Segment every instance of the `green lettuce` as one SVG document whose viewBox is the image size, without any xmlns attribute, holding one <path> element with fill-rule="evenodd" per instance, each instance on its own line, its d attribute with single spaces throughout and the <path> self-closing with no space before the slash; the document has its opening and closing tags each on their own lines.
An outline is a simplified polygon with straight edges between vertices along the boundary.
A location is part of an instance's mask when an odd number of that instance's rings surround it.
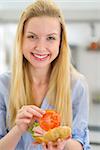
<svg viewBox="0 0 100 150">
<path fill-rule="evenodd" d="M 33 128 L 39 126 L 39 123 L 38 122 L 34 122 L 31 126 L 31 127 L 28 128 L 28 132 L 31 133 L 32 137 L 34 137 L 34 133 Z"/>
</svg>

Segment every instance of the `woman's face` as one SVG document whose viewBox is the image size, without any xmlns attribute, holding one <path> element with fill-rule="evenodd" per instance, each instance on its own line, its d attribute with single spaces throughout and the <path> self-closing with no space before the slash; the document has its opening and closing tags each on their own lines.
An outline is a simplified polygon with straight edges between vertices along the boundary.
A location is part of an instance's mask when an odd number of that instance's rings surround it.
<svg viewBox="0 0 100 150">
<path fill-rule="evenodd" d="M 33 17 L 26 22 L 24 30 L 23 43 L 23 54 L 24 56 L 33 67 L 38 68 L 42 67 L 46 67 L 50 66 L 50 63 L 57 57 L 59 53 L 60 39 L 60 32 L 61 34 L 60 24 L 57 18 L 51 17 Z"/>
</svg>

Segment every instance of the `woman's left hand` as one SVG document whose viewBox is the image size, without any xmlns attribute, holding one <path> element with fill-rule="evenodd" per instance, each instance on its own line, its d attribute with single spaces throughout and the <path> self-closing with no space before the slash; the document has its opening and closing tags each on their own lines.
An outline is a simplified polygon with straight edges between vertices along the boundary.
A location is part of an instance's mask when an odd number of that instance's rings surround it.
<svg viewBox="0 0 100 150">
<path fill-rule="evenodd" d="M 44 150 L 64 150 L 64 148 L 66 144 L 67 140 L 58 139 L 56 143 L 50 142 L 48 142 L 48 144 L 43 143 L 42 145 L 43 149 Z"/>
</svg>

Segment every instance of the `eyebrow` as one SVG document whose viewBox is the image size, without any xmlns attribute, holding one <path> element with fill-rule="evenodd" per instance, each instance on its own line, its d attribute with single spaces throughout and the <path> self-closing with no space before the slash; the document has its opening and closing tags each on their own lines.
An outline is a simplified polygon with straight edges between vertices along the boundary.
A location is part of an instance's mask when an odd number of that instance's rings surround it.
<svg viewBox="0 0 100 150">
<path fill-rule="evenodd" d="M 53 35 L 58 35 L 58 33 L 54 32 L 56 33 L 52 33 L 46 35 L 48 36 Z M 34 33 L 29 31 L 28 33 L 32 34 L 36 36 L 38 35 Z"/>
<path fill-rule="evenodd" d="M 47 34 L 47 36 L 56 35 L 58 35 L 58 33 L 49 33 L 51 34 Z"/>
<path fill-rule="evenodd" d="M 36 34 L 32 32 L 28 32 L 28 33 L 38 36 Z"/>
</svg>

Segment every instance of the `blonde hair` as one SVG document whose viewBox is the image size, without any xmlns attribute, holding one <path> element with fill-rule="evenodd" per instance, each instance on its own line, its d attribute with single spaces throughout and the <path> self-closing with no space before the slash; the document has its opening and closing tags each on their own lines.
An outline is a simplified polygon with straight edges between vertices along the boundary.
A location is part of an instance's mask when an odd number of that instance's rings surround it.
<svg viewBox="0 0 100 150">
<path fill-rule="evenodd" d="M 49 87 L 49 89 L 47 94 L 48 102 L 55 106 L 56 111 L 60 113 L 62 120 L 62 125 L 66 125 L 71 126 L 72 118 L 72 117 L 70 94 L 70 52 L 67 43 L 65 22 L 62 14 L 59 8 L 50 0 L 38 0 L 25 9 L 21 16 L 18 27 L 16 36 L 15 51 L 13 59 L 13 69 L 11 82 L 10 101 L 10 106 L 9 104 L 10 112 L 10 123 L 12 127 L 14 125 L 17 112 L 23 105 L 34 104 L 34 100 L 32 98 L 32 93 L 30 80 L 31 75 L 29 74 L 27 62 L 24 58 L 22 53 L 22 49 L 23 35 L 25 22 L 30 18 L 35 17 L 45 16 L 54 17 L 58 18 L 61 25 L 61 39 L 60 52 L 58 57 L 52 63 L 52 70 L 50 78 Z"/>
</svg>

